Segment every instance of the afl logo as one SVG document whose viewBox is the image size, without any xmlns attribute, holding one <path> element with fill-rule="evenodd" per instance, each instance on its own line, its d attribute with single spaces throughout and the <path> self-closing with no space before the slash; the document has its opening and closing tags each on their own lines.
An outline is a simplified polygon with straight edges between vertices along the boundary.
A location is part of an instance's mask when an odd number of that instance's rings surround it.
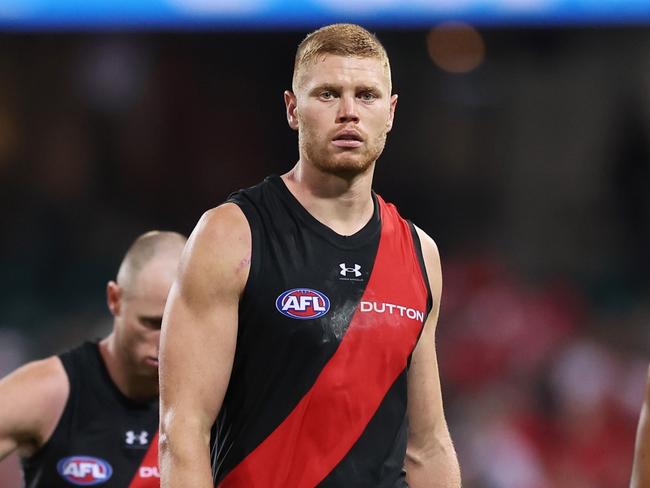
<svg viewBox="0 0 650 488">
<path fill-rule="evenodd" d="M 330 306 L 330 301 L 327 296 L 320 292 L 312 289 L 304 288 L 297 288 L 283 292 L 276 300 L 276 307 L 279 312 L 288 317 L 296 319 L 315 319 L 323 316 L 328 313 Z"/>
<path fill-rule="evenodd" d="M 72 456 L 60 460 L 57 464 L 57 471 L 64 479 L 73 484 L 80 486 L 87 486 L 101 484 L 109 480 L 112 474 L 113 470 L 110 464 L 105 460 L 98 458 L 86 456 Z"/>
</svg>

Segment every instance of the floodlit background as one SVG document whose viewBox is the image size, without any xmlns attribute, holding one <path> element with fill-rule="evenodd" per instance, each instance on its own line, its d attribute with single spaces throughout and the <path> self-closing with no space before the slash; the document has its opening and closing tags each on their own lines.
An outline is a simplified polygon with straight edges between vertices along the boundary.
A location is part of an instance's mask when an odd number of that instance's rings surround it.
<svg viewBox="0 0 650 488">
<path fill-rule="evenodd" d="M 297 135 L 287 127 L 281 92 L 290 86 L 294 49 L 309 30 L 332 21 L 357 20 L 378 34 L 391 58 L 395 91 L 400 95 L 395 125 L 376 170 L 375 189 L 437 240 L 442 256 L 445 287 L 438 333 L 438 349 L 447 416 L 460 459 L 465 488 L 608 488 L 625 486 L 629 480 L 634 436 L 650 349 L 650 35 L 648 2 L 543 0 L 461 1 L 323 1 L 97 0 L 69 10 L 62 0 L 0 1 L 0 375 L 27 361 L 60 352 L 82 340 L 102 337 L 112 326 L 103 291 L 131 240 L 152 227 L 189 233 L 203 211 L 222 202 L 232 190 L 255 184 L 268 174 L 286 172 L 297 160 Z M 0 487 L 20 486 L 15 457 L 0 464 Z"/>
</svg>

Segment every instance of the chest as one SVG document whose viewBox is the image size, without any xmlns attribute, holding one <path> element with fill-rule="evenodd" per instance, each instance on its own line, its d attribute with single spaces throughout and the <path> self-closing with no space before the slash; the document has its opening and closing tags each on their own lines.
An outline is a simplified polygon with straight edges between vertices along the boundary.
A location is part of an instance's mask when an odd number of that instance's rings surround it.
<svg viewBox="0 0 650 488">
<path fill-rule="evenodd" d="M 158 416 L 155 411 L 143 410 L 132 411 L 118 404 L 101 404 L 94 398 L 79 398 L 78 391 L 74 391 L 64 413 L 54 433 L 42 451 L 24 467 L 27 486 L 67 487 L 78 486 L 126 487 L 131 486 L 150 487 L 159 486 L 159 474 L 157 462 L 157 438 Z M 130 484 L 133 480 L 141 484 Z"/>
<path fill-rule="evenodd" d="M 307 229 L 292 229 L 288 232 L 281 232 L 274 228 L 267 231 L 263 238 L 263 245 L 258 247 L 258 253 L 240 309 L 240 341 L 260 342 L 264 346 L 293 352 L 298 348 L 317 354 L 322 349 L 336 348 L 352 325 L 365 329 L 364 339 L 374 342 L 378 353 L 390 355 L 394 345 L 394 335 L 418 329 L 423 325 L 426 309 L 426 293 L 419 264 L 411 242 L 403 234 L 381 232 L 361 243 L 351 246 L 335 245 Z"/>
</svg>

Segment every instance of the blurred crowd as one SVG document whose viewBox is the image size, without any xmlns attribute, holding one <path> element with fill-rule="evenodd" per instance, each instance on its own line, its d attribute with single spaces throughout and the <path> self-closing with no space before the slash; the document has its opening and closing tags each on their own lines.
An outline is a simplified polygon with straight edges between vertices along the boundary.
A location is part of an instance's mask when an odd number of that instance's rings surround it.
<svg viewBox="0 0 650 488">
<path fill-rule="evenodd" d="M 445 289 L 438 335 L 439 362 L 446 396 L 447 415 L 463 471 L 463 486 L 470 488 L 610 488 L 628 486 L 631 469 L 635 431 L 642 402 L 648 364 L 638 347 L 635 354 L 629 344 L 636 337 L 632 330 L 647 330 L 650 319 L 650 301 L 633 309 L 605 312 L 588 302 L 578 288 L 564 281 L 534 285 L 508 269 L 498 260 L 483 257 L 476 259 L 451 259 L 444 267 Z"/>
</svg>

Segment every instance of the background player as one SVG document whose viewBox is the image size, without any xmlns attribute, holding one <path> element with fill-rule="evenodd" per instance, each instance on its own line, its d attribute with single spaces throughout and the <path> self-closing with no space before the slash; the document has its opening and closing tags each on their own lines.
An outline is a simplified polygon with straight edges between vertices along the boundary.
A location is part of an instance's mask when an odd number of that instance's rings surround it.
<svg viewBox="0 0 650 488">
<path fill-rule="evenodd" d="M 289 173 L 233 195 L 230 202 L 206 213 L 192 235 L 166 309 L 161 342 L 161 476 L 165 487 L 288 487 L 332 486 L 405 487 L 459 487 L 458 465 L 443 414 L 434 341 L 441 291 L 439 256 L 434 241 L 399 217 L 393 206 L 388 206 L 371 191 L 374 166 L 392 126 L 397 95 L 392 95 L 389 63 L 384 48 L 370 33 L 355 25 L 332 25 L 310 34 L 297 51 L 292 91 L 284 92 L 289 125 L 299 133 L 299 161 Z"/>
<path fill-rule="evenodd" d="M 631 484 L 631 488 L 650 488 L 650 369 L 649 367 L 644 404 L 641 411 L 637 433 L 634 461 Z"/>
<path fill-rule="evenodd" d="M 115 320 L 111 334 L 98 342 L 88 342 L 66 353 L 26 364 L 0 381 L 0 459 L 15 451 L 21 456 L 26 487 L 68 487 L 72 484 L 100 484 L 107 487 L 154 487 L 160 485 L 157 464 L 158 390 L 158 356 L 161 319 L 168 292 L 176 274 L 181 253 L 187 239 L 178 233 L 153 231 L 141 236 L 131 245 L 120 266 L 116 281 L 109 281 L 107 288 L 107 304 Z"/>
</svg>

